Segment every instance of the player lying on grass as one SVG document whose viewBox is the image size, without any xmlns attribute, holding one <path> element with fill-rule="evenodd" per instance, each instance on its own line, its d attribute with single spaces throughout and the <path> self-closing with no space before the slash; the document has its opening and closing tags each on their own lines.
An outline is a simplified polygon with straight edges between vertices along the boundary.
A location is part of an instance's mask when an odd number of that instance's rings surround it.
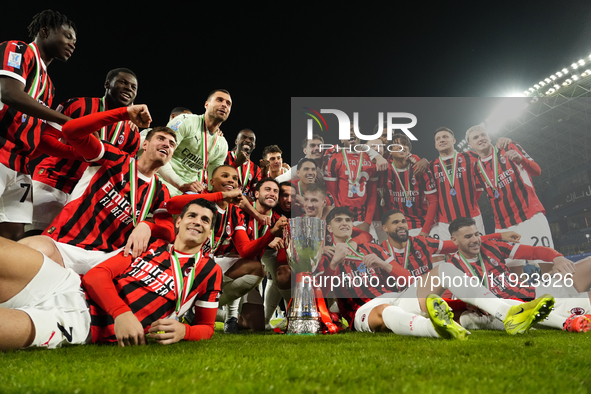
<svg viewBox="0 0 591 394">
<path fill-rule="evenodd" d="M 511 305 L 526 306 L 515 300 L 527 300 L 545 293 L 550 294 L 556 299 L 555 310 L 542 325 L 552 328 L 586 332 L 591 328 L 591 305 L 588 291 L 591 284 L 591 259 L 574 264 L 553 249 L 541 246 L 537 247 L 498 240 L 485 240 L 481 238 L 474 220 L 470 218 L 458 218 L 451 222 L 449 228 L 452 240 L 458 246 L 458 252 L 453 255 L 449 263 L 442 264 L 431 271 L 431 275 L 439 275 L 440 279 L 446 277 L 453 282 L 454 277 L 468 277 L 485 287 L 487 292 L 503 299 L 504 303 L 492 308 L 488 305 L 491 300 L 478 295 L 479 288 L 472 286 L 466 286 L 462 288 L 450 289 L 458 298 L 487 311 L 490 316 L 480 316 L 473 314 L 461 315 L 460 322 L 468 328 L 503 329 L 494 318 L 504 315 Z M 527 274 L 511 274 L 506 265 L 505 260 L 510 258 L 521 259 L 537 259 L 554 264 L 553 274 L 546 274 L 541 277 L 526 278 Z M 418 293 L 420 298 L 432 293 L 442 294 L 443 288 L 436 286 Z M 533 279 L 534 285 L 530 285 L 528 279 Z"/>
<path fill-rule="evenodd" d="M 334 208 L 327 217 L 327 231 L 333 235 L 335 251 L 331 258 L 325 254 L 319 265 L 318 272 L 322 283 L 329 283 L 338 298 L 340 311 L 353 329 L 360 331 L 390 331 L 402 335 L 455 338 L 462 339 L 466 337 L 467 331 L 452 320 L 453 314 L 445 302 L 437 296 L 427 296 L 422 294 L 429 289 L 428 281 L 418 281 L 403 292 L 396 293 L 396 277 L 408 278 L 410 273 L 388 256 L 380 246 L 373 244 L 367 244 L 357 247 L 349 243 L 352 227 L 352 214 L 347 208 Z M 521 308 L 508 309 L 500 318 L 508 324 L 515 319 L 516 314 L 520 315 L 518 324 L 507 329 L 509 333 L 523 332 L 536 322 L 547 316 L 553 303 L 552 297 L 544 297 L 528 303 L 526 313 L 517 313 Z M 492 305 L 498 309 L 505 304 L 486 289 L 481 287 L 475 292 L 475 298 L 482 297 L 488 300 L 487 309 Z M 432 321 L 423 317 L 421 313 L 428 311 Z M 341 279 L 339 286 L 333 286 L 336 278 Z M 455 286 L 451 285 L 450 290 L 455 291 Z M 472 301 L 466 297 L 466 302 Z"/>
<path fill-rule="evenodd" d="M 24 245 L 0 238 L 0 308 L 0 350 L 18 349 L 32 346 L 54 348 L 67 344 L 83 344 L 93 342 L 118 342 L 120 346 L 146 343 L 146 333 L 163 345 L 183 340 L 199 340 L 212 338 L 222 276 L 220 268 L 201 248 L 209 237 L 216 220 L 214 203 L 200 199 L 187 204 L 176 223 L 178 234 L 173 245 L 159 239 L 148 246 L 148 251 L 137 258 L 120 254 L 90 270 L 83 278 L 86 295 L 80 284 L 80 278 L 73 270 L 60 266 L 39 252 Z M 90 307 L 85 301 L 88 295 Z"/>
</svg>

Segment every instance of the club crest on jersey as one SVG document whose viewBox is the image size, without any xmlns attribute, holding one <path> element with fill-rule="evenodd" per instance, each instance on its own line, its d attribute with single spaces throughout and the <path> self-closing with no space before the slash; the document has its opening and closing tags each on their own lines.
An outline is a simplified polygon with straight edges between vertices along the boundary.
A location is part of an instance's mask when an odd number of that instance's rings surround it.
<svg viewBox="0 0 591 394">
<path fill-rule="evenodd" d="M 230 224 L 227 224 L 226 229 L 225 229 L 227 234 L 230 235 L 231 233 L 231 229 Z"/>
<path fill-rule="evenodd" d="M 125 135 L 122 133 L 119 137 L 117 142 L 119 146 L 120 145 L 123 144 L 123 143 L 125 139 Z"/>
<path fill-rule="evenodd" d="M 462 158 L 464 157 L 460 156 L 458 158 L 458 162 L 461 163 L 462 163 L 464 159 Z"/>
<path fill-rule="evenodd" d="M 503 155 L 503 158 L 502 156 L 500 160 L 501 162 L 501 163 L 505 164 L 506 163 L 506 159 Z"/>
<path fill-rule="evenodd" d="M 411 181 L 411 183 L 413 186 L 416 185 L 416 179 L 413 177 Z"/>
<path fill-rule="evenodd" d="M 415 254 L 418 259 L 422 259 L 422 255 L 420 251 L 416 251 Z"/>
<path fill-rule="evenodd" d="M 572 308 L 570 311 L 571 314 L 580 315 L 584 315 L 585 313 L 585 309 L 580 307 L 575 307 L 576 308 Z"/>
<path fill-rule="evenodd" d="M 361 322 L 364 322 L 366 317 L 366 314 L 363 314 L 361 320 Z"/>
<path fill-rule="evenodd" d="M 184 272 L 184 276 L 189 276 L 189 275 L 191 272 L 193 268 L 194 267 L 188 267 Z"/>
<path fill-rule="evenodd" d="M 9 52 L 9 54 L 7 64 L 9 66 L 16 69 L 20 69 L 21 67 L 22 58 L 22 54 L 14 52 Z"/>
<path fill-rule="evenodd" d="M 499 265 L 499 262 L 493 258 L 491 258 L 490 261 L 491 264 L 496 267 L 497 266 Z"/>
</svg>

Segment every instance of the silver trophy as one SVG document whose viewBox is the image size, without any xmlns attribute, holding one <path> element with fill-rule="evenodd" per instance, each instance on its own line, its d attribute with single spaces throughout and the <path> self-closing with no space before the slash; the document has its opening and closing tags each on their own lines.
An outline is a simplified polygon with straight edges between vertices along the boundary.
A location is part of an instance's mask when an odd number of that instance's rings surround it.
<svg viewBox="0 0 591 394">
<path fill-rule="evenodd" d="M 320 218 L 299 217 L 290 219 L 289 225 L 286 229 L 286 250 L 290 266 L 296 274 L 296 282 L 288 313 L 287 334 L 315 334 L 321 332 L 320 316 L 316 298 L 312 275 L 320 261 L 325 238 L 325 222 Z"/>
</svg>

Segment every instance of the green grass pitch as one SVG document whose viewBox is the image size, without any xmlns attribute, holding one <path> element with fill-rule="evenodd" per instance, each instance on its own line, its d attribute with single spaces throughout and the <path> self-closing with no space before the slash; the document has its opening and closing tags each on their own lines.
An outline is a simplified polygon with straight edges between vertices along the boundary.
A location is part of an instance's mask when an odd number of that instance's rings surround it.
<svg viewBox="0 0 591 394">
<path fill-rule="evenodd" d="M 153 342 L 146 346 L 125 348 L 92 345 L 67 347 L 55 350 L 38 349 L 1 353 L 0 393 L 274 393 L 456 393 L 586 393 L 591 391 L 591 334 L 579 334 L 537 329 L 520 336 L 510 336 L 503 332 L 476 331 L 464 342 L 397 336 L 393 334 L 342 333 L 338 335 L 298 336 L 246 333 L 230 335 L 217 331 L 209 342 L 183 342 L 170 346 L 161 346 Z"/>
</svg>

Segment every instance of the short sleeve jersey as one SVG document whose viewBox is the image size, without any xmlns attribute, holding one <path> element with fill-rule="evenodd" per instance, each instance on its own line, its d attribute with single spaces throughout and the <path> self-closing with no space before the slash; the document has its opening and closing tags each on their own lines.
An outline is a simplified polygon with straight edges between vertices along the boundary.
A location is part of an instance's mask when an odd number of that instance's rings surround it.
<svg viewBox="0 0 591 394">
<path fill-rule="evenodd" d="M 30 96 L 46 107 L 50 108 L 52 104 L 54 95 L 54 88 L 47 72 L 46 66 L 39 55 L 39 51 L 35 43 L 28 44 L 21 41 L 7 41 L 0 44 L 0 54 L 2 58 L 2 65 L 0 71 L 0 76 L 16 79 L 24 85 L 24 91 Z M 32 117 L 0 102 L 0 163 L 18 172 L 28 173 L 28 165 L 29 157 L 39 143 L 44 127 L 45 121 L 41 119 Z"/>
</svg>

